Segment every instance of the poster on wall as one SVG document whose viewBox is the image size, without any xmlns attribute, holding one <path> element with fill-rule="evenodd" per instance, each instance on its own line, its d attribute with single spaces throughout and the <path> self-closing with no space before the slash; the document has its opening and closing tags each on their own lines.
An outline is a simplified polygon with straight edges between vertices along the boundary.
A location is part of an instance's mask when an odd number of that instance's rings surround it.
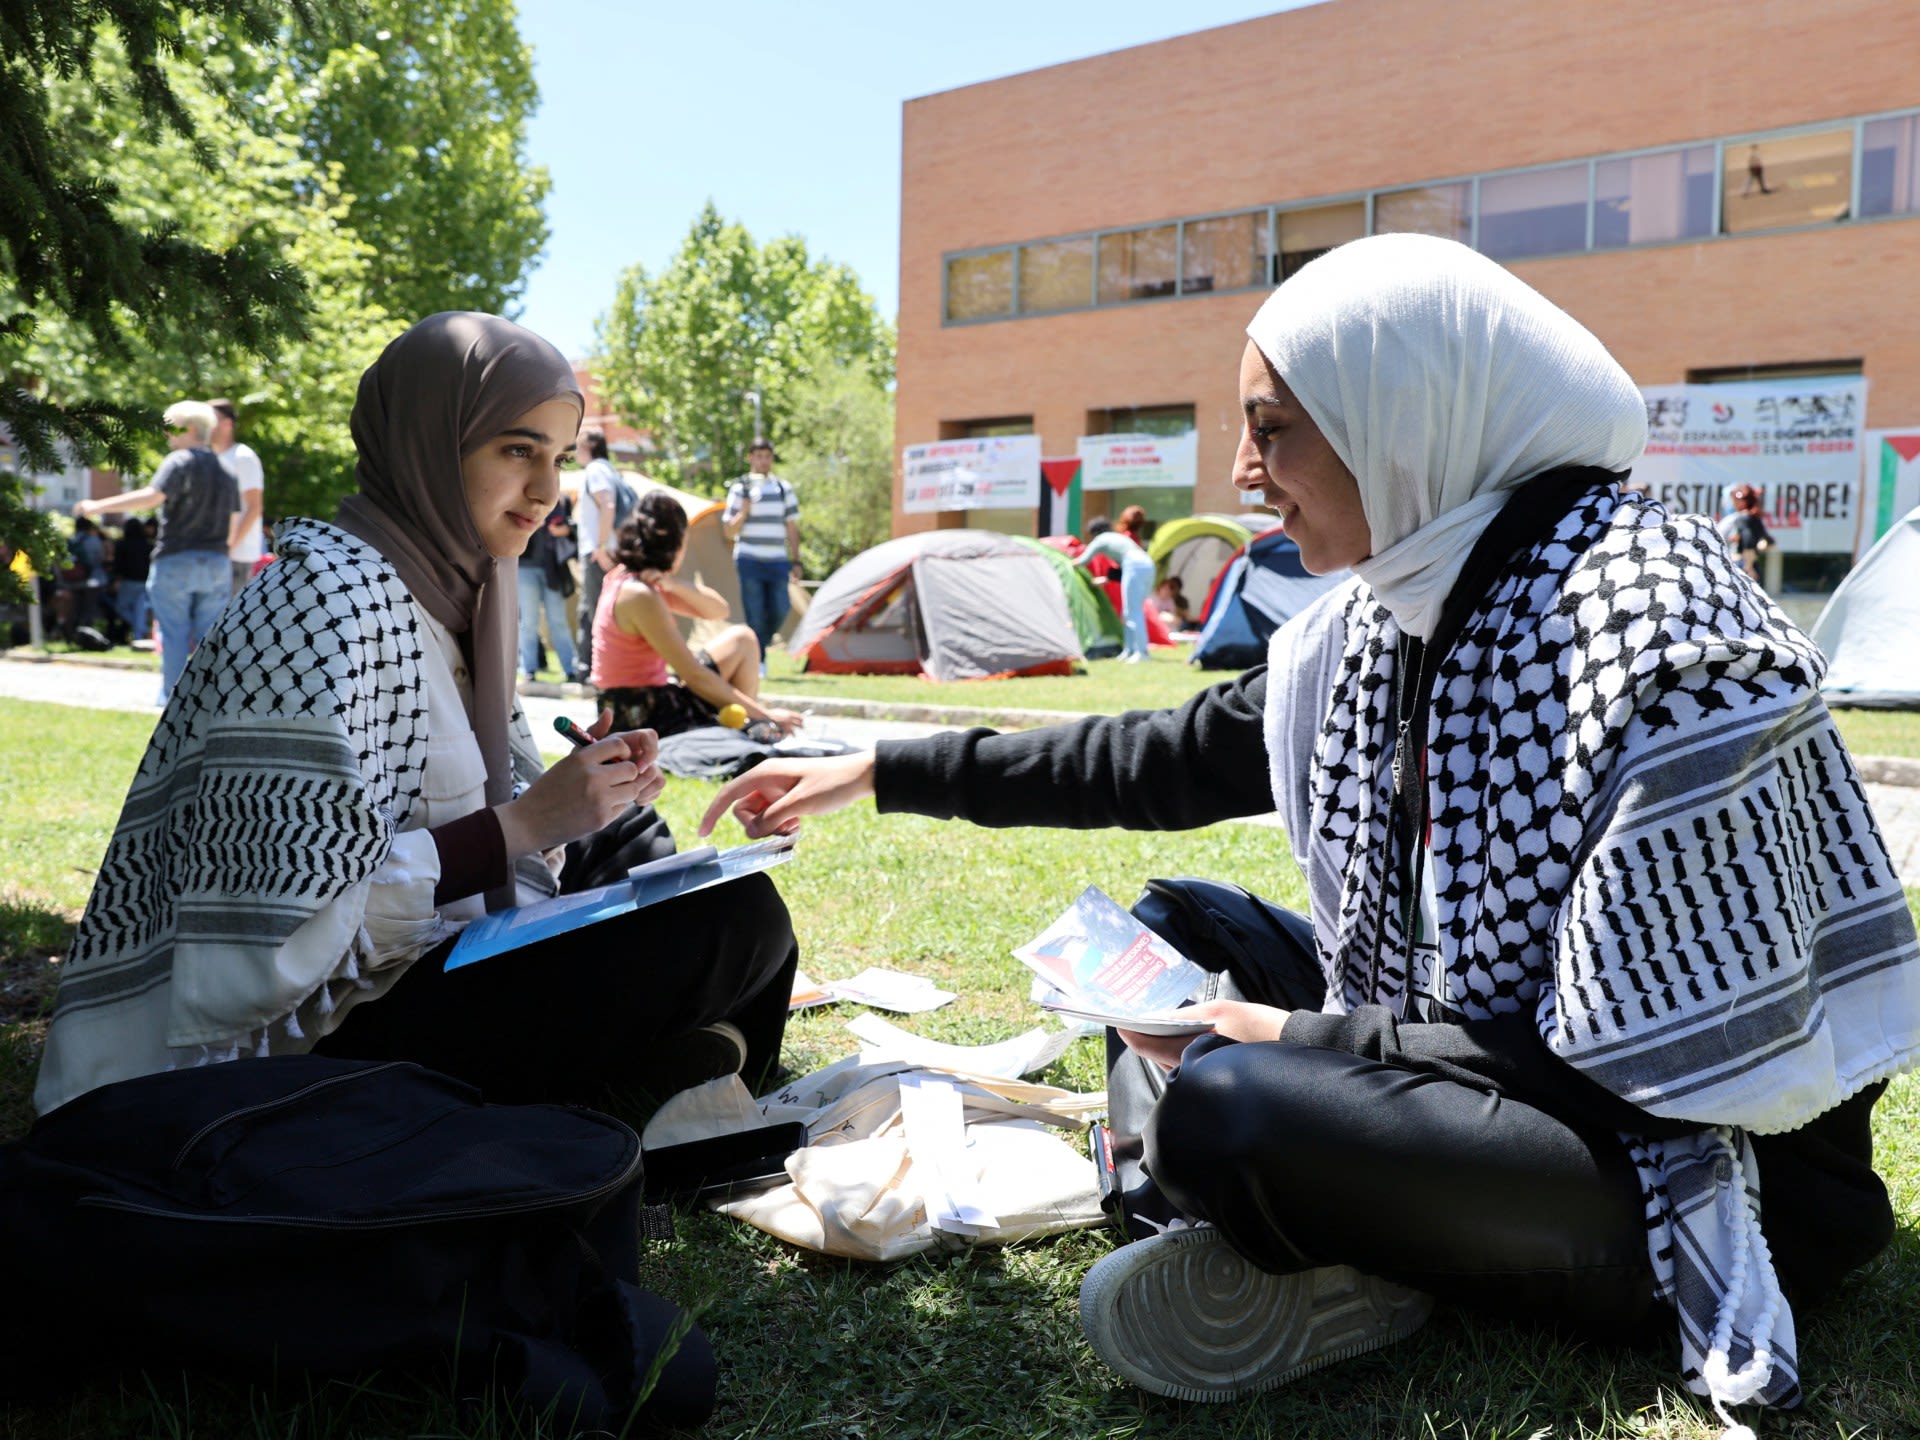
<svg viewBox="0 0 1920 1440">
<path fill-rule="evenodd" d="M 1920 503 L 1920 426 L 1900 429 L 1864 431 L 1863 452 L 1865 491 L 1864 515 L 1857 554 L 1861 554 Z"/>
<path fill-rule="evenodd" d="M 907 514 L 958 510 L 1037 509 L 1040 493 L 1040 439 L 1035 435 L 946 440 L 903 448 L 903 509 Z"/>
<path fill-rule="evenodd" d="M 1854 553 L 1865 498 L 1860 457 L 1867 381 L 1849 377 L 1795 379 L 1727 384 L 1643 387 L 1649 430 L 1646 454 L 1634 467 L 1634 477 L 1673 511 L 1720 516 L 1728 507 L 1727 494 L 1738 484 L 1754 485 L 1762 493 L 1766 524 L 1780 550 L 1790 553 Z"/>
<path fill-rule="evenodd" d="M 1194 487 L 1197 475 L 1197 434 L 1190 432 L 1177 436 L 1134 434 L 1089 436 L 1080 438 L 1077 447 L 1082 467 L 1082 488 L 1087 491 L 1141 488 Z"/>
</svg>

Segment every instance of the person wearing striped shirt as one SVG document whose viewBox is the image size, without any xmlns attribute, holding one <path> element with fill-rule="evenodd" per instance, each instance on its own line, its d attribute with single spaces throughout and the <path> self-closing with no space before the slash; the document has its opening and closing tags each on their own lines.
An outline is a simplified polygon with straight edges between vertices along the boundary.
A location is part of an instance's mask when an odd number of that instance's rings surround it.
<svg viewBox="0 0 1920 1440">
<path fill-rule="evenodd" d="M 757 436 L 749 450 L 749 473 L 731 482 L 722 521 L 724 534 L 734 542 L 734 558 L 740 581 L 746 622 L 759 639 L 762 656 L 770 651 L 774 636 L 787 616 L 789 575 L 799 566 L 799 507 L 791 485 L 771 473 L 775 455 L 770 441 Z"/>
</svg>

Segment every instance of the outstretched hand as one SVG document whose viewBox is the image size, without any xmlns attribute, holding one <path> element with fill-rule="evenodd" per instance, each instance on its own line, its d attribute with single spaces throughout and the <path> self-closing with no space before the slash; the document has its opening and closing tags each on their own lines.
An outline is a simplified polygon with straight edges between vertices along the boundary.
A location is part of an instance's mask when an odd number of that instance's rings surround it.
<svg viewBox="0 0 1920 1440">
<path fill-rule="evenodd" d="M 721 815 L 730 809 L 749 838 L 794 833 L 804 815 L 831 813 L 874 793 L 874 755 L 870 752 L 857 752 L 843 756 L 804 759 L 770 758 L 723 786 L 705 812 L 697 831 L 702 839 L 710 835 Z"/>
</svg>

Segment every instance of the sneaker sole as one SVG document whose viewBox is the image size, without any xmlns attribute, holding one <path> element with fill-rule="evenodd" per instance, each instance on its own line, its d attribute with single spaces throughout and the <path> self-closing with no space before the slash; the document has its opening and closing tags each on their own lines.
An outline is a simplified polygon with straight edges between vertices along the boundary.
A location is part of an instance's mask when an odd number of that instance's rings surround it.
<svg viewBox="0 0 1920 1440">
<path fill-rule="evenodd" d="M 1238 1256 L 1214 1230 L 1177 1231 L 1120 1249 L 1096 1264 L 1081 1286 L 1081 1319 L 1088 1341 L 1102 1361 L 1146 1392 L 1187 1401 L 1220 1402 L 1268 1391 L 1307 1373 L 1384 1346 L 1411 1334 L 1426 1321 L 1433 1307 L 1432 1296 L 1341 1265 L 1286 1275 L 1267 1275 Z"/>
</svg>

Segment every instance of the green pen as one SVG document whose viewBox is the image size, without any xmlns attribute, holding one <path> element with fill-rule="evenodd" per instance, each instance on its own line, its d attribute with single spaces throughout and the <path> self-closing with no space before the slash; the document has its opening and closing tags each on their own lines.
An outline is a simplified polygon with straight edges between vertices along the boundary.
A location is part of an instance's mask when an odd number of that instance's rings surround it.
<svg viewBox="0 0 1920 1440">
<path fill-rule="evenodd" d="M 595 743 L 595 739 L 570 719 L 564 716 L 555 718 L 554 728 L 577 747 L 584 748 Z"/>
</svg>

